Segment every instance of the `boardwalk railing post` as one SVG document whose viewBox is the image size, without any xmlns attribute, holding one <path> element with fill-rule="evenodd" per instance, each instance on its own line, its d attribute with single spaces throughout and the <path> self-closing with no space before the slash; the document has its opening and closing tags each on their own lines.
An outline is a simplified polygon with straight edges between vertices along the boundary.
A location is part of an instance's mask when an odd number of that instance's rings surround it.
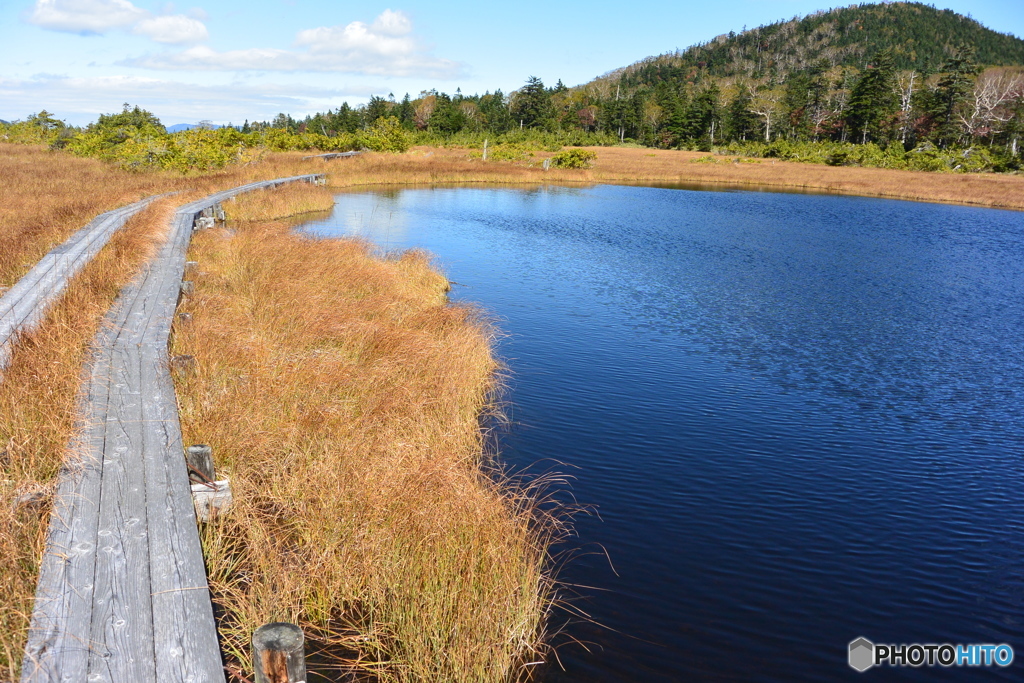
<svg viewBox="0 0 1024 683">
<path fill-rule="evenodd" d="M 216 516 L 223 514 L 230 508 L 233 498 L 229 479 L 216 480 L 211 446 L 203 444 L 189 446 L 186 450 L 186 462 L 188 466 L 191 489 L 197 520 L 204 523 L 212 521 Z"/>
<path fill-rule="evenodd" d="M 190 445 L 186 450 L 186 459 L 189 469 L 190 479 L 196 483 L 215 482 L 212 449 L 209 445 L 203 444 Z"/>
<path fill-rule="evenodd" d="M 282 622 L 275 622 L 259 627 L 255 632 L 252 639 L 253 651 L 253 664 L 256 683 L 306 683 L 306 672 L 304 652 L 304 635 L 301 629 L 293 624 Z"/>
</svg>

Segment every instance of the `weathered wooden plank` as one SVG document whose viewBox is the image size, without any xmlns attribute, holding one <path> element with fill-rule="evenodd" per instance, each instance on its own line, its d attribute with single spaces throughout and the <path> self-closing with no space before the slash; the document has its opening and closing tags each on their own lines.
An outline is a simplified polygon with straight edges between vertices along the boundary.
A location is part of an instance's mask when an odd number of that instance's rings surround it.
<svg viewBox="0 0 1024 683">
<path fill-rule="evenodd" d="M 42 559 L 36 599 L 23 667 L 22 681 L 47 682 L 84 680 L 87 674 L 90 644 L 88 638 L 91 621 L 102 468 L 101 456 L 106 430 L 105 420 L 96 420 L 89 407 L 105 412 L 102 407 L 108 399 L 109 381 L 105 356 L 109 357 L 109 347 L 97 345 L 87 366 L 88 371 L 79 400 L 79 421 L 67 461 L 60 474 L 48 531 L 47 550 Z M 100 329 L 98 338 L 110 337 L 111 329 L 107 327 Z"/>
<path fill-rule="evenodd" d="M 350 152 L 334 153 L 329 153 L 314 155 L 303 156 L 302 159 L 304 160 L 316 158 L 327 160 L 338 158 L 345 158 L 359 155 L 362 152 L 356 151 L 348 151 Z"/>
<path fill-rule="evenodd" d="M 181 207 L 171 222 L 166 241 L 132 284 L 124 289 L 97 334 L 80 398 L 82 415 L 75 444 L 81 455 L 62 470 L 43 561 L 23 671 L 23 681 L 109 681 L 113 683 L 224 682 L 224 675 L 184 456 L 176 401 L 166 351 L 195 217 L 237 193 L 297 180 L 314 181 L 315 175 L 248 184 Z M 84 238 L 71 247 L 84 255 Z M 40 269 L 36 285 L 50 276 Z"/>
<path fill-rule="evenodd" d="M 159 681 L 189 682 L 223 681 L 222 662 L 191 495 L 191 489 L 185 464 L 176 404 L 165 401 L 146 401 L 146 438 L 153 448 L 161 450 L 166 457 L 147 459 L 148 497 L 151 517 L 162 511 L 162 522 L 151 527 L 151 546 L 154 559 L 152 569 L 155 648 Z M 159 355 L 161 349 L 155 345 L 148 347 L 153 351 L 144 362 L 144 372 L 151 373 L 149 386 L 162 395 L 173 389 L 165 361 Z"/>
<path fill-rule="evenodd" d="M 149 568 L 150 564 L 145 475 L 143 466 L 142 381 L 138 353 L 117 344 L 109 360 L 113 383 L 107 410 L 105 442 L 103 448 L 103 479 L 99 514 L 96 568 L 93 592 L 89 681 L 96 683 L 115 681 L 155 681 L 155 665 L 152 654 L 153 618 L 150 602 Z"/>
</svg>

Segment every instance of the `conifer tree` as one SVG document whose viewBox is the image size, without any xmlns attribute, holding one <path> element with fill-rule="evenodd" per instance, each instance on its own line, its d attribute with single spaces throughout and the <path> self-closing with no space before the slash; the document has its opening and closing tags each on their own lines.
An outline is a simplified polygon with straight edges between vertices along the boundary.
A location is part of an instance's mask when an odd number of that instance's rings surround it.
<svg viewBox="0 0 1024 683">
<path fill-rule="evenodd" d="M 886 129 L 898 109 L 898 101 L 895 89 L 895 70 L 891 51 L 885 50 L 878 54 L 874 61 L 859 77 L 852 89 L 845 119 L 853 140 L 864 143 L 870 140 L 885 141 Z"/>
<path fill-rule="evenodd" d="M 515 119 L 525 127 L 543 127 L 551 116 L 550 94 L 539 77 L 530 76 L 525 86 L 515 94 L 512 112 Z"/>
<path fill-rule="evenodd" d="M 943 66 L 944 75 L 938 83 L 933 97 L 934 115 L 936 126 L 936 141 L 942 148 L 957 142 L 962 133 L 957 116 L 958 111 L 967 101 L 973 91 L 975 78 L 979 70 L 974 61 L 975 51 L 967 46 L 961 46 Z"/>
</svg>

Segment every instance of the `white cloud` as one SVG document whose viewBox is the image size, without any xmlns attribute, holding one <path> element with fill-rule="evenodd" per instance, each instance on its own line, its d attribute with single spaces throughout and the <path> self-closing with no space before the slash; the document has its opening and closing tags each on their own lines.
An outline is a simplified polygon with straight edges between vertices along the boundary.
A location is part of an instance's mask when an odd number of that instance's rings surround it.
<svg viewBox="0 0 1024 683">
<path fill-rule="evenodd" d="M 166 124 L 208 119 L 223 123 L 230 121 L 240 123 L 247 118 L 251 120 L 268 120 L 282 110 L 299 116 L 303 112 L 321 111 L 338 106 L 346 98 L 361 98 L 386 89 L 380 86 L 329 88 L 291 83 L 258 82 L 203 85 L 163 79 L 132 76 L 115 76 L 83 78 L 41 74 L 30 79 L 12 79 L 0 77 L 0 100 L 4 108 L 0 118 L 24 117 L 30 112 L 38 111 L 40 102 L 45 102 L 47 109 L 58 112 L 59 117 L 76 124 L 84 124 L 94 120 L 99 113 L 119 112 L 124 101 L 138 105 L 156 114 Z"/>
<path fill-rule="evenodd" d="M 393 11 L 390 9 L 385 9 L 376 19 L 372 24 L 371 28 L 375 33 L 394 36 L 406 35 L 412 32 L 412 25 L 411 21 L 407 15 L 400 11 Z"/>
<path fill-rule="evenodd" d="M 206 26 L 197 19 L 182 15 L 169 15 L 152 17 L 144 19 L 135 25 L 132 32 L 136 34 L 145 36 L 156 42 L 168 44 L 190 44 L 205 41 L 209 36 Z"/>
<path fill-rule="evenodd" d="M 137 7 L 127 0 L 38 0 L 26 20 L 45 29 L 87 34 L 101 34 L 113 29 L 130 28 L 137 35 L 145 36 L 156 42 L 168 44 L 191 44 L 206 40 L 210 36 L 203 22 L 206 13 L 199 9 L 192 9 L 188 15 L 169 13 L 174 10 L 172 5 L 165 6 L 165 14 L 157 16 Z"/>
<path fill-rule="evenodd" d="M 83 33 L 102 33 L 111 29 L 128 26 L 146 17 L 149 14 L 126 0 L 38 0 L 28 18 L 29 22 L 50 30 Z"/>
<path fill-rule="evenodd" d="M 342 72 L 386 76 L 417 76 L 437 78 L 453 78 L 461 74 L 462 66 L 456 62 L 435 57 L 412 36 L 411 20 L 402 12 L 386 10 L 371 24 L 355 21 L 343 26 L 321 27 L 300 31 L 295 40 L 296 49 L 253 48 L 220 52 L 204 46 L 192 47 L 177 53 L 163 53 L 126 61 L 125 65 L 154 69 L 173 70 L 238 71 L 281 71 Z"/>
</svg>

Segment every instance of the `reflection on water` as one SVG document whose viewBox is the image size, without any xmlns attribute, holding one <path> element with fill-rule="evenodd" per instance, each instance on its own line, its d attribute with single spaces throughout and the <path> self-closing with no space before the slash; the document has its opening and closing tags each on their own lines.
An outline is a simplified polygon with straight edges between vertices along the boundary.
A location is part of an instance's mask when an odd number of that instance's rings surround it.
<svg viewBox="0 0 1024 683">
<path fill-rule="evenodd" d="M 416 189 L 340 195 L 334 216 L 307 226 L 320 234 L 361 235 L 386 248 L 426 247 L 457 283 L 454 295 L 494 310 L 509 336 L 499 349 L 513 370 L 514 428 L 503 438 L 503 458 L 520 469 L 557 459 L 576 476 L 571 494 L 601 512 L 577 522 L 583 554 L 566 568 L 562 578 L 581 587 L 577 605 L 605 627 L 572 622 L 567 631 L 590 648 L 567 644 L 560 652 L 567 671 L 551 668 L 550 681 L 684 680 L 689 678 L 818 680 L 856 674 L 846 666 L 846 644 L 861 635 L 877 642 L 1008 642 L 1024 653 L 1021 624 L 1024 491 L 1024 214 L 860 198 L 602 186 L 593 188 L 483 189 Z M 920 679 L 936 672 L 914 670 L 900 673 Z"/>
</svg>

